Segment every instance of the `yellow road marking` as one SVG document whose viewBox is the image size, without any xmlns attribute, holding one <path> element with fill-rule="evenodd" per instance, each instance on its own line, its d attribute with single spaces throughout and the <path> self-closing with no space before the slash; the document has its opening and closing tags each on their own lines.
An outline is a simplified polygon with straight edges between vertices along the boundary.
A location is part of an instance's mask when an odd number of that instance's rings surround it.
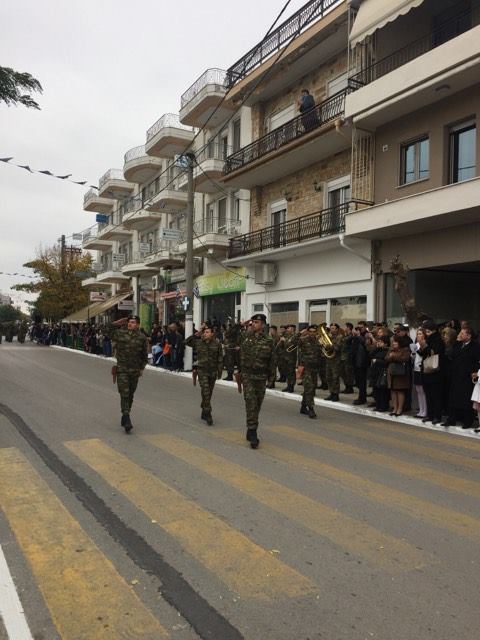
<svg viewBox="0 0 480 640">
<path fill-rule="evenodd" d="M 367 450 L 358 446 L 332 440 L 332 439 L 287 426 L 277 426 L 268 428 L 268 430 L 332 451 L 384 467 L 404 475 L 417 478 L 448 490 L 467 494 L 476 498 L 480 498 L 480 484 L 456 476 L 404 461 L 396 457 Z"/>
<path fill-rule="evenodd" d="M 262 452 L 286 463 L 304 467 L 323 479 L 327 478 L 334 483 L 340 484 L 357 494 L 406 513 L 414 518 L 423 520 L 441 528 L 449 530 L 461 536 L 480 541 L 480 520 L 442 506 L 438 506 L 432 503 L 344 470 L 340 469 L 267 442 L 262 448 Z M 230 430 L 215 430 L 216 435 L 230 442 L 238 442 L 238 435 Z"/>
<path fill-rule="evenodd" d="M 68 448 L 125 496 L 159 526 L 177 539 L 188 552 L 211 571 L 231 589 L 245 599 L 250 598 L 265 601 L 272 601 L 282 597 L 298 597 L 318 592 L 318 586 L 279 560 L 247 537 L 164 483 L 151 473 L 143 469 L 98 439 L 65 442 Z"/>
<path fill-rule="evenodd" d="M 210 475 L 236 488 L 268 507 L 282 514 L 355 554 L 389 571 L 395 572 L 413 569 L 425 565 L 425 555 L 404 541 L 395 538 L 286 487 L 277 482 L 255 473 L 223 458 L 172 436 L 164 435 L 144 436 L 148 442 Z"/>
<path fill-rule="evenodd" d="M 53 621 L 63 640 L 77 640 L 81 638 L 104 640 L 130 637 L 154 640 L 170 636 L 85 532 L 27 460 L 17 449 L 0 449 L 0 503 L 21 548 L 31 567 L 36 580 L 52 616 Z"/>
</svg>

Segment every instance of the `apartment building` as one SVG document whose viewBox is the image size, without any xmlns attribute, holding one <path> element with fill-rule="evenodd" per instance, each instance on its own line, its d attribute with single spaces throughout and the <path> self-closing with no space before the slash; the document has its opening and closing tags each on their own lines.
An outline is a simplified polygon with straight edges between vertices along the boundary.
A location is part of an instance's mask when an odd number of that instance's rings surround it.
<svg viewBox="0 0 480 640">
<path fill-rule="evenodd" d="M 480 322 L 480 302 L 475 286 L 480 272 L 480 176 L 478 162 L 480 147 L 476 121 L 480 108 L 480 2 L 476 0 L 366 0 L 350 3 L 356 12 L 350 36 L 350 92 L 346 99 L 345 116 L 351 120 L 354 131 L 353 196 L 360 195 L 376 204 L 346 215 L 345 236 L 348 242 L 359 239 L 372 241 L 376 285 L 375 316 L 381 319 L 397 320 L 403 315 L 393 285 L 390 262 L 397 254 L 410 268 L 410 285 L 420 308 L 440 321 L 453 317 L 466 318 L 478 326 Z M 372 190 L 365 189 L 365 176 L 375 180 L 367 180 Z"/>
<path fill-rule="evenodd" d="M 346 213 L 366 205 L 362 198 L 354 198 L 351 191 L 352 127 L 345 117 L 345 106 L 348 93 L 349 58 L 348 43 L 351 8 L 344 0 L 316 0 L 307 3 L 227 70 L 228 103 L 234 106 L 242 103 L 251 110 L 251 142 L 229 155 L 225 163 L 223 182 L 225 188 L 251 189 L 250 227 L 247 233 L 231 239 L 227 265 L 242 267 L 247 271 L 245 315 L 264 311 L 272 323 L 299 322 L 345 322 L 374 317 L 374 288 L 371 271 L 371 243 L 369 239 L 353 238 L 347 242 L 344 237 Z M 299 113 L 298 102 L 305 88 L 314 98 L 315 108 L 306 115 Z"/>
</svg>

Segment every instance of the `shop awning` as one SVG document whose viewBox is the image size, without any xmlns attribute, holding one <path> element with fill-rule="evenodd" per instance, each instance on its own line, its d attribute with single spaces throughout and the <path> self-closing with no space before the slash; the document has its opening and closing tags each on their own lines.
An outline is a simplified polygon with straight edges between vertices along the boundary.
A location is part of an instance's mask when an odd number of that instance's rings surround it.
<svg viewBox="0 0 480 640">
<path fill-rule="evenodd" d="M 407 13 L 412 9 L 421 5 L 424 0 L 364 0 L 360 6 L 350 34 L 350 44 L 352 48 L 377 30 L 383 27 L 388 23 Z"/>
<path fill-rule="evenodd" d="M 130 296 L 133 292 L 129 291 L 117 294 L 104 301 L 95 303 L 85 307 L 65 318 L 62 322 L 67 323 L 83 323 L 95 317 L 103 314 L 108 310 L 114 307 L 120 302 Z"/>
</svg>

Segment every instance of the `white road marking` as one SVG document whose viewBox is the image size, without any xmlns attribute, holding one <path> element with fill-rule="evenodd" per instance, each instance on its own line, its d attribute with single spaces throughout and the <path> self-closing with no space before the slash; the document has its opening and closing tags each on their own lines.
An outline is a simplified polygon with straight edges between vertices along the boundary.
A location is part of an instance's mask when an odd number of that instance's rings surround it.
<svg viewBox="0 0 480 640">
<path fill-rule="evenodd" d="M 0 546 L 0 615 L 9 638 L 12 640 L 33 640 L 26 618 L 4 555 L 1 545 Z"/>
</svg>

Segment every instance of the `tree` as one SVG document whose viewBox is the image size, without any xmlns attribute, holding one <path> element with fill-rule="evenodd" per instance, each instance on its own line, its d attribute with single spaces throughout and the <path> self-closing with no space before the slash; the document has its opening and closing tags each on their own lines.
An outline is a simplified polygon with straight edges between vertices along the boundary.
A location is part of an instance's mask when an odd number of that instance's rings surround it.
<svg viewBox="0 0 480 640">
<path fill-rule="evenodd" d="M 32 269 L 39 279 L 35 282 L 14 285 L 11 289 L 33 293 L 38 293 L 38 299 L 33 303 L 32 315 L 39 315 L 43 318 L 53 321 L 59 321 L 87 305 L 89 301 L 88 292 L 82 288 L 81 279 L 77 274 L 91 271 L 91 254 L 78 255 L 67 250 L 63 259 L 59 245 L 44 250 L 40 249 L 37 257 L 33 260 L 24 264 L 24 267 Z"/>
<path fill-rule="evenodd" d="M 11 305 L 0 305 L 0 324 L 4 322 L 9 322 L 18 320 L 22 320 L 26 317 L 20 310 L 16 308 Z"/>
<path fill-rule="evenodd" d="M 42 93 L 43 89 L 39 81 L 27 72 L 18 72 L 11 68 L 0 66 L 0 102 L 4 102 L 7 106 L 21 104 L 29 108 L 40 109 L 38 103 L 31 97 L 30 93 L 35 92 Z"/>
<path fill-rule="evenodd" d="M 414 328 L 421 326 L 422 321 L 429 316 L 423 312 L 418 308 L 416 300 L 410 289 L 408 282 L 408 275 L 409 267 L 400 260 L 400 255 L 396 255 L 392 260 L 390 265 L 392 274 L 394 278 L 394 287 L 399 296 L 404 312 L 410 326 Z"/>
</svg>

